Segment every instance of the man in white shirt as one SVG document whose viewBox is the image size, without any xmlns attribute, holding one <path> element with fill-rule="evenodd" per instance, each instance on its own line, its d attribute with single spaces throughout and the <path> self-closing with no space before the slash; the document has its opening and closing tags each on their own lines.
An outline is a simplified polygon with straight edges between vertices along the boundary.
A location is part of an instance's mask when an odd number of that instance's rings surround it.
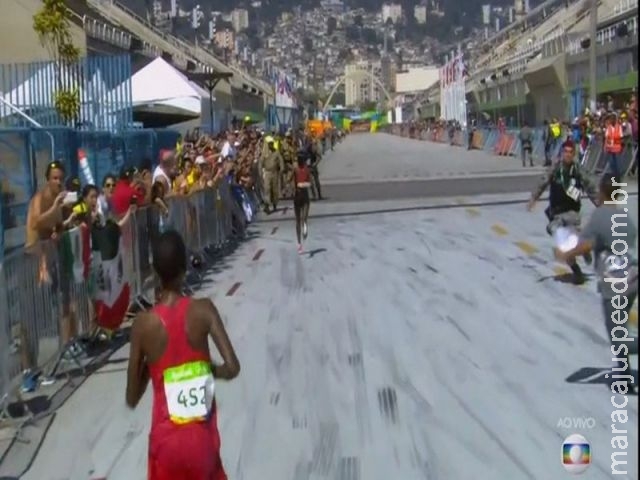
<svg viewBox="0 0 640 480">
<path fill-rule="evenodd" d="M 167 150 L 161 151 L 159 164 L 155 169 L 152 176 L 152 185 L 157 181 L 161 182 L 165 188 L 165 194 L 169 195 L 171 192 L 171 180 L 174 172 L 173 172 L 175 165 L 175 156 L 173 151 Z"/>
<path fill-rule="evenodd" d="M 236 153 L 235 140 L 235 136 L 233 132 L 228 132 L 227 139 L 223 145 L 221 152 L 222 158 L 228 158 L 235 159 Z"/>
</svg>

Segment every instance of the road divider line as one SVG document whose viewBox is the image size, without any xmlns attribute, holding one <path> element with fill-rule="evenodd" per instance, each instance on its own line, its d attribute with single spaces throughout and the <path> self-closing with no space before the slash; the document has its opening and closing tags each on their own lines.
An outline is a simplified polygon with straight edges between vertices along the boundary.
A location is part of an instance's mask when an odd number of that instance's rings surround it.
<svg viewBox="0 0 640 480">
<path fill-rule="evenodd" d="M 232 287 L 227 291 L 226 296 L 233 296 L 241 286 L 241 282 L 235 282 Z"/>
<path fill-rule="evenodd" d="M 506 228 L 499 224 L 493 224 L 491 228 L 493 232 L 497 234 L 497 235 L 504 236 L 508 235 L 509 232 Z"/>
<path fill-rule="evenodd" d="M 255 261 L 259 260 L 263 253 L 264 253 L 264 249 L 259 249 L 254 255 L 252 260 Z"/>
<path fill-rule="evenodd" d="M 278 231 L 278 227 L 277 226 L 273 228 L 271 232 L 271 235 L 273 235 Z"/>
<path fill-rule="evenodd" d="M 539 249 L 533 245 L 525 241 L 516 241 L 515 244 L 518 248 L 526 254 L 530 256 L 535 254 L 535 253 L 539 252 Z"/>
</svg>

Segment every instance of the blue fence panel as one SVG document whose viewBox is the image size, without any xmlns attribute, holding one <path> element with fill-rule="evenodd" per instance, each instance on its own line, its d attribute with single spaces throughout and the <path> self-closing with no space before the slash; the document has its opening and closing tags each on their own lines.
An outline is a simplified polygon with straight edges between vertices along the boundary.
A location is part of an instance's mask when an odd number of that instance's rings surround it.
<svg viewBox="0 0 640 480">
<path fill-rule="evenodd" d="M 45 130 L 39 129 L 30 129 L 29 137 L 30 143 L 31 153 L 34 159 L 34 167 L 33 178 L 35 190 L 44 185 L 46 167 L 50 162 L 55 160 L 61 162 L 64 166 L 67 177 L 78 175 L 77 149 L 75 132 L 67 128 L 53 127 Z"/>
<path fill-rule="evenodd" d="M 91 56 L 83 58 L 70 67 L 63 67 L 51 61 L 0 65 L 0 92 L 5 92 L 3 99 L 45 127 L 64 126 L 64 122 L 57 113 L 54 107 L 55 93 L 61 89 L 79 89 L 81 107 L 77 124 L 86 128 L 101 130 L 115 130 L 125 128 L 133 122 L 131 82 L 132 71 L 130 54 L 110 56 Z M 3 103 L 0 107 L 0 117 L 7 126 L 22 127 L 33 127 L 32 122 L 17 114 Z"/>
<path fill-rule="evenodd" d="M 33 193 L 32 168 L 31 163 L 29 129 L 12 129 L 10 130 L 0 130 L 0 194 L 2 198 L 2 220 L 3 248 L 10 248 L 20 244 L 24 229 L 19 227 L 26 225 L 26 216 L 28 203 Z M 18 233 L 18 238 L 14 240 L 15 234 L 16 229 Z"/>
<path fill-rule="evenodd" d="M 144 159 L 153 159 L 156 142 L 156 135 L 155 130 L 143 129 L 124 132 L 120 135 L 123 140 L 124 150 L 124 162 L 127 167 L 138 167 Z"/>
</svg>

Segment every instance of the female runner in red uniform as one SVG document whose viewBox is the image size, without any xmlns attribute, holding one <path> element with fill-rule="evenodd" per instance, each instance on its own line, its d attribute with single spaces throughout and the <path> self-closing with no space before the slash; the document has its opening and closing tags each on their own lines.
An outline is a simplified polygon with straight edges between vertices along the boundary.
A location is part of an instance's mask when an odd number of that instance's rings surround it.
<svg viewBox="0 0 640 480">
<path fill-rule="evenodd" d="M 297 164 L 294 168 L 294 210 L 296 221 L 296 232 L 298 244 L 298 252 L 302 253 L 303 249 L 302 244 L 302 239 L 307 239 L 308 229 L 307 220 L 309 215 L 310 199 L 309 190 L 311 186 L 311 173 L 307 164 L 307 160 L 306 156 L 298 153 Z"/>
<path fill-rule="evenodd" d="M 217 428 L 216 407 L 214 399 L 214 379 L 232 379 L 238 375 L 240 366 L 217 310 L 209 299 L 193 299 L 180 295 L 187 264 L 187 252 L 180 234 L 175 231 L 167 231 L 159 236 L 153 247 L 153 264 L 161 282 L 160 299 L 152 311 L 139 314 L 135 320 L 132 329 L 127 381 L 126 402 L 133 409 L 142 397 L 150 378 L 153 390 L 153 404 L 151 430 L 149 440 L 148 480 L 227 480 L 220 454 L 220 436 Z M 221 365 L 212 365 L 208 341 L 210 335 L 225 362 Z"/>
</svg>

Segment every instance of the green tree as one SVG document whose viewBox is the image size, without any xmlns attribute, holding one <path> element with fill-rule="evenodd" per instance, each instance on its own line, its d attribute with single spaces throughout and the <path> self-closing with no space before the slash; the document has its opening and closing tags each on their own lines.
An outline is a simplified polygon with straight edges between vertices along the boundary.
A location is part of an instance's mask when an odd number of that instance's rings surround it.
<svg viewBox="0 0 640 480">
<path fill-rule="evenodd" d="M 42 0 L 42 7 L 33 17 L 33 29 L 37 34 L 41 43 L 47 50 L 54 63 L 56 78 L 56 88 L 54 92 L 54 105 L 61 118 L 67 123 L 74 122 L 78 118 L 80 110 L 80 94 L 77 79 L 77 65 L 80 55 L 80 51 L 73 43 L 71 28 L 70 13 L 65 4 L 65 0 Z"/>
</svg>

